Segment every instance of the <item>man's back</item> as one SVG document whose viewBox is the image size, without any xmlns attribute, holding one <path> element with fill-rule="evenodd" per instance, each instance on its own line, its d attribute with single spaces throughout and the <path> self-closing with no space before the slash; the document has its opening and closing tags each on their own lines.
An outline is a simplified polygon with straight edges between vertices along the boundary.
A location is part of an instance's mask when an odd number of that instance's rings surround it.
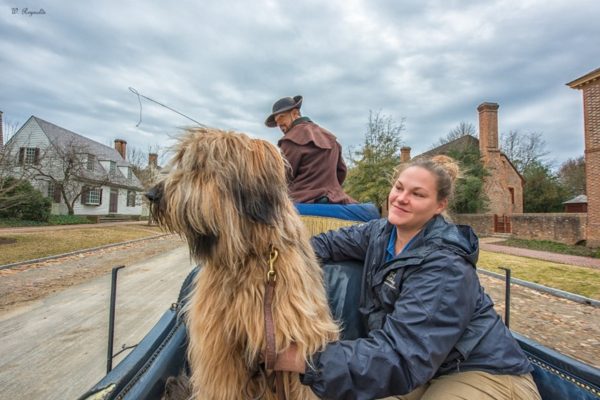
<svg viewBox="0 0 600 400">
<path fill-rule="evenodd" d="M 341 154 L 341 148 L 334 135 L 311 121 L 306 116 L 294 121 L 293 127 L 279 140 L 278 144 L 290 165 L 289 178 L 290 193 L 295 202 L 304 203 L 311 203 L 324 197 L 328 198 L 320 201 L 340 204 L 355 203 L 352 199 L 345 194 L 341 186 L 346 176 L 347 169 Z"/>
</svg>

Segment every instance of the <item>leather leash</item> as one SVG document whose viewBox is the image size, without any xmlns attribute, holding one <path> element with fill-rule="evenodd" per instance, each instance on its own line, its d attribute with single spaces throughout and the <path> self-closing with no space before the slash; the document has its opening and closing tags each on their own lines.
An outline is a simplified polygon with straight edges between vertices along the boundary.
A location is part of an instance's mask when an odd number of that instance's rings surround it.
<svg viewBox="0 0 600 400">
<path fill-rule="evenodd" d="M 265 291 L 264 306 L 264 312 L 266 343 L 265 366 L 266 371 L 272 371 L 275 365 L 276 359 L 277 357 L 275 331 L 272 310 L 272 304 L 277 275 L 274 267 L 274 263 L 278 256 L 278 251 L 272 247 L 269 257 L 269 270 L 267 273 L 267 282 Z M 278 400 L 286 400 L 283 379 L 283 371 L 275 371 L 275 389 Z"/>
</svg>

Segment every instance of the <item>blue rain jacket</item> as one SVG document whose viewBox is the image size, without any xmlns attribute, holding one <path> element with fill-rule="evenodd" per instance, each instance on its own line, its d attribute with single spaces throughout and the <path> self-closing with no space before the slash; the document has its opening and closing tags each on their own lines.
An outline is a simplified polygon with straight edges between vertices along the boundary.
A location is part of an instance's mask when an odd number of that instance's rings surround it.
<svg viewBox="0 0 600 400">
<path fill-rule="evenodd" d="M 384 219 L 376 220 L 315 236 L 311 240 L 315 252 L 324 263 L 348 260 L 358 260 L 363 262 L 360 309 L 368 336 L 352 340 L 343 340 L 329 344 L 322 352 L 315 354 L 305 373 L 300 379 L 320 397 L 326 399 L 375 399 L 393 395 L 406 394 L 437 376 L 460 371 L 478 370 L 496 374 L 521 375 L 532 371 L 531 365 L 511 334 L 493 308 L 493 302 L 481 287 L 475 269 L 478 256 L 478 239 L 470 227 L 448 223 L 442 216 L 435 216 L 422 230 L 404 251 L 391 261 L 386 261 L 386 249 L 393 226 Z"/>
</svg>

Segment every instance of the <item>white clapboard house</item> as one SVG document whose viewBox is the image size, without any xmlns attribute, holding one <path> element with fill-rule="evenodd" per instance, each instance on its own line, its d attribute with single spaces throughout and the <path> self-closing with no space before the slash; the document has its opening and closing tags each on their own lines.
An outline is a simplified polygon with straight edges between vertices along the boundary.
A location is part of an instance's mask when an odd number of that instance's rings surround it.
<svg viewBox="0 0 600 400">
<path fill-rule="evenodd" d="M 115 148 L 102 144 L 32 115 L 4 146 L 4 150 L 10 152 L 14 167 L 14 176 L 27 176 L 33 186 L 52 199 L 52 214 L 69 214 L 66 202 L 72 203 L 74 215 L 95 215 L 100 216 L 113 214 L 134 216 L 142 214 L 142 184 L 133 172 L 132 166 L 126 159 L 126 141 L 119 139 L 114 140 Z M 61 193 L 67 193 L 67 202 Z"/>
</svg>

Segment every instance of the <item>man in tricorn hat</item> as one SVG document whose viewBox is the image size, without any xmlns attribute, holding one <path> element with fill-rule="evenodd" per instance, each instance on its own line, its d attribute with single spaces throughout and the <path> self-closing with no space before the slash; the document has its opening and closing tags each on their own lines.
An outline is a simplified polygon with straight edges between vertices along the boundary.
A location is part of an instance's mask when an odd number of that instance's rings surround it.
<svg viewBox="0 0 600 400">
<path fill-rule="evenodd" d="M 347 169 L 342 157 L 342 148 L 333 134 L 313 122 L 307 116 L 301 116 L 300 109 L 303 98 L 299 96 L 281 98 L 273 104 L 271 115 L 264 121 L 267 127 L 279 127 L 284 135 L 277 143 L 291 167 L 288 173 L 288 181 L 291 197 L 296 203 L 318 203 L 347 204 L 356 202 L 343 191 L 342 184 L 346 176 Z"/>
</svg>

